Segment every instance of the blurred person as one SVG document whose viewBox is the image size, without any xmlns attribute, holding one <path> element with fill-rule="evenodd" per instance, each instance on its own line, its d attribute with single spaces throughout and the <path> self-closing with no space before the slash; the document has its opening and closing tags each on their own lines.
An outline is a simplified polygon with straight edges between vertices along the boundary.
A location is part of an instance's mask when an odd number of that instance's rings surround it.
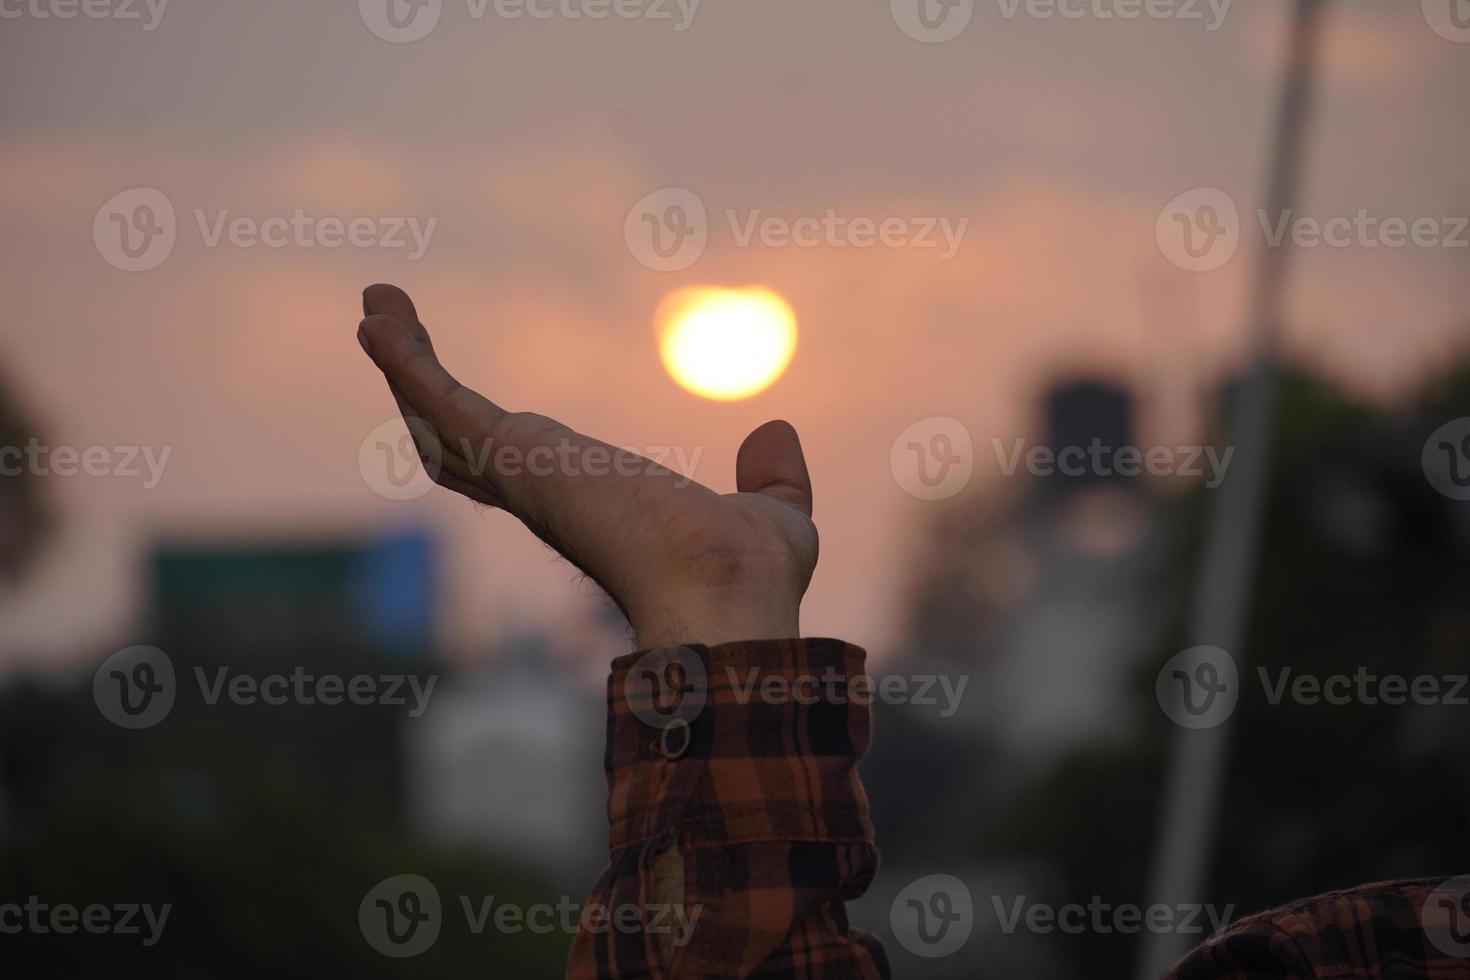
<svg viewBox="0 0 1470 980">
<path fill-rule="evenodd" d="M 844 903 L 863 895 L 875 876 L 879 858 L 857 765 L 870 742 L 869 708 L 851 699 L 744 698 L 728 678 L 757 677 L 792 690 L 806 677 L 864 675 L 865 653 L 838 639 L 800 639 L 799 608 L 819 556 L 812 486 L 796 431 L 784 421 L 766 423 L 749 434 L 736 455 L 736 493 L 721 495 L 608 444 L 583 436 L 542 415 L 508 411 L 460 384 L 441 365 L 412 301 L 398 288 L 379 284 L 366 289 L 358 341 L 384 375 L 429 473 L 439 484 L 488 506 L 504 509 L 604 588 L 630 622 L 639 651 L 613 660 L 608 685 L 607 769 L 612 852 L 586 907 L 683 909 L 688 931 L 578 927 L 568 966 L 568 977 L 888 977 L 885 949 L 874 935 L 849 925 Z M 1470 977 L 1470 959 L 1449 954 L 1425 926 L 1426 908 L 1444 912 L 1450 938 L 1470 942 L 1470 897 L 1443 879 L 1378 884 L 1326 895 L 1244 919 L 1187 956 L 1168 973 L 1170 980 L 1283 977 Z M 679 701 L 650 705 L 640 675 L 650 668 L 701 706 L 682 724 L 649 724 L 649 711 L 677 714 Z M 550 463 L 569 454 L 606 459 L 598 474 Z"/>
</svg>

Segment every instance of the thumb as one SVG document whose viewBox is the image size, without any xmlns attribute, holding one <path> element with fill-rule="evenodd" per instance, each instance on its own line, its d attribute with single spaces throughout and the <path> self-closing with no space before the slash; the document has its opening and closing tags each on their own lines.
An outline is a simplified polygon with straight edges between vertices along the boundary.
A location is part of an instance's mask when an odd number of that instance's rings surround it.
<svg viewBox="0 0 1470 980">
<path fill-rule="evenodd" d="M 797 433 L 788 422 L 778 420 L 765 423 L 746 437 L 737 454 L 736 469 L 737 490 L 741 492 L 758 493 L 772 497 L 790 505 L 810 516 L 813 508 L 812 486 Z"/>
</svg>

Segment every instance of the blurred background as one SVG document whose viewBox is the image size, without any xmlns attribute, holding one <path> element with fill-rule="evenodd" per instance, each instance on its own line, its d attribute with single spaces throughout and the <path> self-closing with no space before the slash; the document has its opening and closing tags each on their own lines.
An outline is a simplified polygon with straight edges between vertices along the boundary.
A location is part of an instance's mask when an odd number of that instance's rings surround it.
<svg viewBox="0 0 1470 980">
<path fill-rule="evenodd" d="M 1274 702 L 1256 672 L 1460 678 L 1470 667 L 1470 126 L 1470 5 L 1461 0 L 1334 0 L 1320 12 L 1290 214 L 1262 213 L 1284 152 L 1276 127 L 1294 20 L 1282 0 L 1157 4 L 1005 0 L 544 2 L 0 0 L 0 278 L 0 514 L 0 902 L 172 906 L 160 936 L 0 930 L 0 951 L 22 976 L 560 976 L 571 936 L 470 926 L 460 905 L 580 902 L 607 854 L 601 760 L 605 666 L 632 642 L 612 603 L 517 525 L 416 477 L 391 398 L 354 339 L 363 285 L 391 280 L 411 292 L 449 369 L 506 408 L 543 412 L 728 492 L 740 439 L 772 417 L 798 426 L 814 478 L 823 557 L 804 607 L 803 631 L 864 645 L 878 676 L 966 678 L 958 699 L 879 701 L 875 747 L 863 768 L 885 866 L 852 919 L 885 937 L 897 976 L 1134 977 L 1147 956 L 1137 931 L 1005 928 L 1016 905 L 1150 905 L 1184 737 L 1155 688 L 1169 658 L 1196 644 L 1227 644 L 1241 671 L 1220 781 L 1197 902 L 1243 915 L 1333 887 L 1466 870 L 1470 804 L 1466 703 Z M 750 398 L 702 398 L 662 362 L 656 311 L 676 289 L 758 286 L 783 297 L 797 320 L 795 356 Z M 1208 531 L 1232 483 L 1260 476 L 1254 558 L 1225 577 L 1246 594 L 1229 641 L 1199 633 L 1200 582 L 1220 581 Z M 438 941 L 413 959 L 383 955 L 358 919 L 365 895 L 400 873 L 429 878 L 445 903 Z M 244 703 L 195 679 L 308 675 L 399 679 L 405 704 Z M 905 886 L 939 873 L 962 881 L 974 904 L 969 940 L 943 957 L 895 934 Z M 137 646 L 163 651 L 175 677 L 165 718 L 106 706 L 115 670 L 138 681 Z M 1153 473 L 1015 465 L 1017 447 L 1165 449 Z M 1275 378 L 1261 443 L 1235 430 L 1229 408 L 1258 397 L 1250 366 Z M 1253 303 L 1272 274 L 1283 277 L 1279 302 Z"/>
</svg>

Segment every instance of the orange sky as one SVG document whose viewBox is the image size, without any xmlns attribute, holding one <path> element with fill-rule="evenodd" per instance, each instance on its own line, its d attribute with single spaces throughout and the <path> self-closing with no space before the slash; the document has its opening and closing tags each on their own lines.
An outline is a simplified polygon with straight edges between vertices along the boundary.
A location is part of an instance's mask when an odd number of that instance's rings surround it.
<svg viewBox="0 0 1470 980">
<path fill-rule="evenodd" d="M 1144 441 L 1189 439 L 1189 401 L 1236 357 L 1249 253 L 1214 272 L 1193 275 L 1169 265 L 1153 237 L 1160 207 L 1190 187 L 1221 187 L 1249 214 L 1256 208 L 1284 29 L 1280 0 L 1237 0 L 1219 31 L 1177 21 L 1008 20 L 995 0 L 978 0 L 972 24 L 957 40 L 930 46 L 905 37 L 883 3 L 706 0 L 685 32 L 654 21 L 476 20 L 451 0 L 433 34 L 413 44 L 386 44 L 364 26 L 353 3 L 211 2 L 171 5 L 153 32 L 124 21 L 0 21 L 0 224 L 6 230 L 0 360 L 56 445 L 173 447 L 162 483 L 80 477 L 54 482 L 68 522 L 58 546 L 21 590 L 0 598 L 0 662 L 81 654 L 125 638 L 138 609 L 136 562 L 154 534 L 304 534 L 427 521 L 447 542 L 446 636 L 471 652 L 509 627 L 591 615 L 599 604 L 513 522 L 443 492 L 404 504 L 378 498 L 358 475 L 357 447 L 393 406 L 353 339 L 360 286 L 387 279 L 411 290 L 449 368 L 508 408 L 542 411 L 615 443 L 700 450 L 699 480 L 732 490 L 734 450 L 749 428 L 778 416 L 798 425 L 814 475 L 823 554 L 803 626 L 892 653 L 911 535 L 934 506 L 906 495 L 889 472 L 889 448 L 899 432 L 928 415 L 961 419 L 980 445 L 1033 432 L 1036 386 L 1062 370 L 1101 369 L 1130 379 L 1146 397 Z M 1464 92 L 1470 91 L 1470 47 L 1436 35 L 1414 3 L 1338 2 L 1334 8 L 1303 213 L 1446 218 L 1470 213 Z M 1391 398 L 1465 346 L 1470 250 L 1354 247 L 1301 252 L 1291 293 L 1287 351 L 1375 397 Z M 661 297 L 681 285 L 753 283 L 779 289 L 800 317 L 800 346 L 786 378 L 751 401 L 699 401 L 663 375 L 650 322 Z M 426 255 L 412 262 L 402 250 L 208 247 L 193 215 L 286 216 L 299 208 L 314 216 L 438 218 Z M 794 218 L 832 210 L 851 216 L 969 219 L 959 254 L 945 262 L 932 249 L 740 246 L 725 225 L 725 211 Z M 119 272 L 93 246 L 92 218 L 107 199 L 133 186 L 161 189 L 178 212 L 178 242 L 167 262 L 146 273 Z M 708 248 L 690 269 L 662 274 L 639 265 L 623 238 L 633 203 L 665 186 L 694 189 L 713 217 Z M 982 447 L 975 482 L 999 478 Z"/>
</svg>

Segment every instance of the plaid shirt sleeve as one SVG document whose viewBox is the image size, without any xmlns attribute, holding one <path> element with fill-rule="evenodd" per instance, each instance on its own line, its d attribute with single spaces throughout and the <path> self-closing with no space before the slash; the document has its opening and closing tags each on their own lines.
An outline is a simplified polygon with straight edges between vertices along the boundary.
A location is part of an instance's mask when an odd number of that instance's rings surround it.
<svg viewBox="0 0 1470 980">
<path fill-rule="evenodd" d="M 1470 978 L 1470 901 L 1466 901 L 1470 877 L 1379 883 L 1328 893 L 1244 919 L 1193 951 L 1171 969 L 1165 980 L 1251 980 L 1288 977 L 1395 978 Z"/>
<path fill-rule="evenodd" d="M 878 857 L 857 764 L 869 745 L 869 700 L 848 683 L 864 675 L 864 651 L 839 641 L 808 638 L 663 648 L 616 659 L 609 679 L 606 763 L 611 856 L 586 906 L 569 961 L 569 978 L 796 977 L 887 978 L 890 971 L 877 938 L 848 924 L 844 902 L 863 894 L 876 872 Z"/>
</svg>

